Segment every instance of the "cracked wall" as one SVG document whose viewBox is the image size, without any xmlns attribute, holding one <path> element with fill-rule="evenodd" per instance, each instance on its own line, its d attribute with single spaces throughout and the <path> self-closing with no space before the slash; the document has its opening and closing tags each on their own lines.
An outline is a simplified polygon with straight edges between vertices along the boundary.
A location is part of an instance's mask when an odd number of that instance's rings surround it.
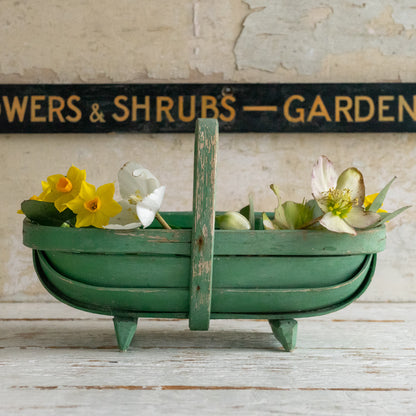
<svg viewBox="0 0 416 416">
<path fill-rule="evenodd" d="M 410 0 L 334 1 L 232 0 L 191 0 L 117 1 L 1 0 L 0 5 L 0 83 L 153 82 L 354 82 L 416 81 L 416 56 L 415 39 L 416 9 Z M 147 166 L 167 187 L 163 210 L 190 210 L 192 205 L 193 137 L 188 134 L 123 134 L 83 135 L 0 135 L 0 179 L 3 196 L 0 203 L 0 300 L 51 300 L 35 276 L 31 262 L 30 250 L 21 245 L 21 216 L 16 214 L 20 201 L 40 191 L 40 182 L 49 175 L 67 170 L 70 163 L 86 169 L 90 182 L 99 185 L 114 180 L 119 167 L 131 158 Z M 328 154 L 340 171 L 353 164 L 364 172 L 369 193 L 377 191 L 395 175 L 399 177 L 390 192 L 385 207 L 390 210 L 409 204 L 416 206 L 415 182 L 416 134 L 221 134 L 216 198 L 218 210 L 239 209 L 246 204 L 249 191 L 255 194 L 256 210 L 274 210 L 275 198 L 267 186 L 271 183 L 279 184 L 285 198 L 299 200 L 310 195 L 310 169 L 320 154 Z M 388 225 L 387 250 L 379 255 L 379 265 L 371 286 L 363 297 L 368 300 L 416 300 L 415 255 L 416 217 L 413 208 Z"/>
</svg>

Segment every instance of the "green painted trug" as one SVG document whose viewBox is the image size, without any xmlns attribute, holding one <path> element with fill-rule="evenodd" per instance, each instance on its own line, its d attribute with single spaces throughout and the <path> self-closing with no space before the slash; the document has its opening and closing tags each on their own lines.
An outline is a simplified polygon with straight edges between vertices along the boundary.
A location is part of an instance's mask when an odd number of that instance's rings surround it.
<svg viewBox="0 0 416 416">
<path fill-rule="evenodd" d="M 376 257 L 374 253 L 383 250 L 385 241 L 385 227 L 358 232 L 356 237 L 324 231 L 215 231 L 211 312 L 211 318 L 240 317 L 293 317 L 317 315 L 335 310 L 355 299 L 368 284 L 374 271 Z M 79 309 L 115 316 L 148 316 L 187 317 L 189 312 L 189 289 L 191 229 L 168 230 L 152 229 L 127 231 L 64 228 L 43 226 L 24 220 L 24 244 L 34 249 L 35 268 L 42 283 L 58 299 Z M 185 223 L 189 214 L 175 213 L 170 216 Z"/>
</svg>

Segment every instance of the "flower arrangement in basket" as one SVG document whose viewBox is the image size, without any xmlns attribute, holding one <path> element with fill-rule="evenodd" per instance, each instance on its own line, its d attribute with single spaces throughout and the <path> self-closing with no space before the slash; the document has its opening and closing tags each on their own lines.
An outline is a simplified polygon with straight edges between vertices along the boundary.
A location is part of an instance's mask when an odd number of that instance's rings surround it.
<svg viewBox="0 0 416 416">
<path fill-rule="evenodd" d="M 86 181 L 86 172 L 72 165 L 66 173 L 49 176 L 42 184 L 42 193 L 21 203 L 21 211 L 27 218 L 24 222 L 24 243 L 33 249 L 35 268 L 42 283 L 58 299 L 80 309 L 113 316 L 118 343 L 121 350 L 127 349 L 133 337 L 139 316 L 189 318 L 191 329 L 208 329 L 210 318 L 262 318 L 268 320 L 276 337 L 288 351 L 295 347 L 297 322 L 292 318 L 323 314 L 342 308 L 362 294 L 368 285 L 374 272 L 377 252 L 384 248 L 385 229 L 382 225 L 409 207 L 404 207 L 390 213 L 380 209 L 394 178 L 377 194 L 366 196 L 363 176 L 357 168 L 348 168 L 338 176 L 329 158 L 321 156 L 312 168 L 312 199 L 299 203 L 291 201 L 282 202 L 277 186 L 270 185 L 278 200 L 274 213 L 254 213 L 252 196 L 248 205 L 240 211 L 215 214 L 214 205 L 215 170 L 218 127 L 216 120 L 200 119 L 197 124 L 195 143 L 194 210 L 190 213 L 159 213 L 166 189 L 151 172 L 137 163 L 128 162 L 118 172 L 118 184 L 122 200 L 114 201 L 115 183 L 105 184 L 97 188 Z"/>
<path fill-rule="evenodd" d="M 71 165 L 66 174 L 55 174 L 42 181 L 42 193 L 22 202 L 20 213 L 24 213 L 29 219 L 40 224 L 67 227 L 90 227 L 112 229 L 123 229 L 146 228 L 152 224 L 155 217 L 166 230 L 171 228 L 159 212 L 165 193 L 165 188 L 149 170 L 134 162 L 128 162 L 118 172 L 118 181 L 122 199 L 117 202 L 113 199 L 116 188 L 113 183 L 104 184 L 97 189 L 86 181 L 86 171 Z M 277 197 L 278 202 L 272 220 L 266 212 L 262 214 L 264 230 L 312 229 L 323 228 L 333 232 L 357 235 L 356 230 L 374 228 L 394 218 L 410 206 L 406 206 L 389 213 L 381 208 L 387 193 L 395 177 L 378 193 L 366 196 L 363 175 L 359 170 L 353 167 L 346 169 L 338 176 L 331 161 L 325 156 L 321 156 L 313 167 L 311 184 L 313 199 L 299 203 L 290 200 L 282 203 L 278 187 L 273 184 L 269 186 Z M 252 198 L 250 204 L 239 212 L 229 211 L 216 217 L 216 223 L 219 229 L 234 230 L 255 229 L 255 224 L 250 218 L 250 207 L 252 210 Z"/>
</svg>

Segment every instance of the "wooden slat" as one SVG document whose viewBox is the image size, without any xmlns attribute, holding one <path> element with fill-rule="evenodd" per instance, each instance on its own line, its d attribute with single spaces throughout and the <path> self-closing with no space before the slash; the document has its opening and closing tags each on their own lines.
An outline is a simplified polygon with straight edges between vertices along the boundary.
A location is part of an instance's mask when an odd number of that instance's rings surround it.
<svg viewBox="0 0 416 416">
<path fill-rule="evenodd" d="M 193 203 L 194 221 L 191 246 L 191 270 L 190 291 L 189 324 L 190 329 L 197 330 L 207 330 L 209 326 L 211 303 L 212 281 L 212 272 L 215 217 L 215 180 L 217 153 L 218 131 L 218 122 L 214 119 L 199 119 L 196 126 L 195 139 L 194 178 Z"/>
<path fill-rule="evenodd" d="M 23 231 L 23 241 L 25 245 L 32 248 L 42 250 L 54 250 L 87 253 L 113 253 L 117 254 L 140 253 L 148 253 L 169 254 L 190 255 L 190 250 L 191 230 L 159 230 L 141 229 L 125 231 L 115 230 L 106 230 L 90 228 L 64 228 L 38 225 L 25 220 Z"/>
<path fill-rule="evenodd" d="M 313 255 L 331 256 L 336 255 L 372 253 L 384 250 L 386 237 L 384 226 L 373 229 L 364 231 L 358 231 L 356 236 L 352 236 L 348 234 L 331 233 L 325 230 L 278 230 L 274 231 L 264 230 L 257 230 L 253 231 L 249 230 L 216 230 L 215 234 L 214 253 L 219 256 L 222 255 L 292 255 L 296 256 Z"/>
</svg>

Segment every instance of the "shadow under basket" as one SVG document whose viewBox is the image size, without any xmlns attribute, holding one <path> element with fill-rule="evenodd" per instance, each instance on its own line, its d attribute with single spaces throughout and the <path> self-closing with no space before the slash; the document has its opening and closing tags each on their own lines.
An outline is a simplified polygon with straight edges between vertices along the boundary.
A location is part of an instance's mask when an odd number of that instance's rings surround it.
<svg viewBox="0 0 416 416">
<path fill-rule="evenodd" d="M 215 229 L 214 191 L 218 126 L 215 119 L 199 119 L 196 128 L 194 190 L 193 212 L 161 213 L 166 221 L 175 228 L 171 230 L 159 229 L 155 223 L 150 228 L 131 230 L 106 230 L 91 228 L 65 228 L 41 225 L 25 219 L 23 225 L 23 243 L 33 249 L 34 266 L 41 282 L 50 293 L 62 302 L 85 311 L 113 316 L 119 350 L 127 350 L 135 334 L 138 317 L 177 318 L 189 319 L 190 330 L 208 330 L 210 319 L 268 319 L 274 334 L 286 351 L 292 351 L 296 344 L 297 326 L 296 318 L 326 314 L 343 308 L 360 296 L 367 288 L 374 273 L 377 253 L 385 249 L 385 226 L 357 232 L 356 236 L 333 233 L 326 230 L 257 230 L 232 231 Z M 261 223 L 261 213 L 256 213 L 257 223 Z"/>
</svg>

